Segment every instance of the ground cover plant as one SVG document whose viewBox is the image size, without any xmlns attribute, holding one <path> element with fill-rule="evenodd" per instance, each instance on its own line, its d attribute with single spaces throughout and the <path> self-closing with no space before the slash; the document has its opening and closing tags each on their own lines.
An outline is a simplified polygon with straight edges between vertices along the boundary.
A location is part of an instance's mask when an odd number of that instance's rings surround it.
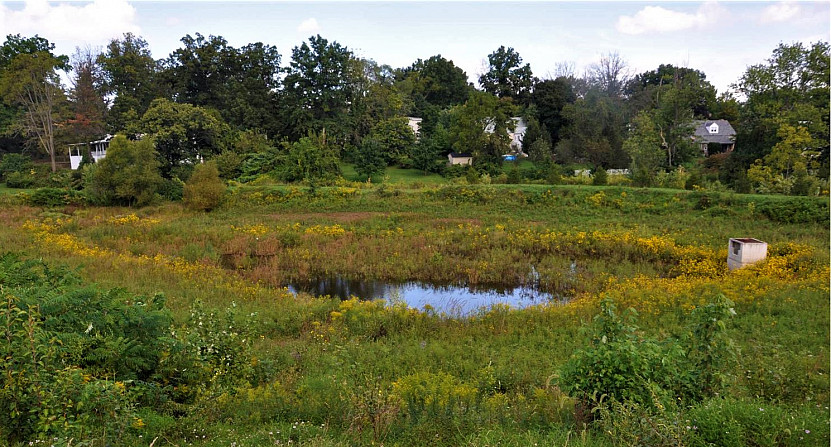
<svg viewBox="0 0 831 447">
<path fill-rule="evenodd" d="M 9 407 L 0 423 L 2 440 L 13 445 L 46 440 L 57 445 L 305 445 L 826 445 L 829 441 L 828 200 L 605 186 L 481 185 L 412 185 L 345 183 L 336 187 L 308 187 L 262 184 L 231 186 L 220 206 L 207 214 L 175 203 L 139 208 L 26 205 L 9 197 L 0 211 L 3 354 L 3 401 Z M 565 303 L 516 310 L 497 305 L 461 319 L 399 304 L 295 295 L 281 287 L 288 281 L 331 274 L 353 278 L 487 284 L 538 282 L 539 288 L 567 298 Z M 727 238 L 753 236 L 770 243 L 767 261 L 732 273 L 725 268 Z"/>
</svg>

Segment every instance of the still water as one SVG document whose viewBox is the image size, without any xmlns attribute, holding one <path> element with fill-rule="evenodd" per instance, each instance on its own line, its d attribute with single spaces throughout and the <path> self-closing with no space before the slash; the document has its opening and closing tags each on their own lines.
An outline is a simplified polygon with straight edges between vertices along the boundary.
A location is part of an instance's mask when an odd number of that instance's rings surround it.
<svg viewBox="0 0 831 447">
<path fill-rule="evenodd" d="M 403 302 L 410 307 L 423 310 L 425 305 L 429 305 L 438 312 L 453 316 L 469 315 L 483 308 L 488 308 L 495 304 L 505 304 L 518 308 L 554 301 L 559 302 L 564 300 L 546 293 L 540 292 L 531 286 L 522 286 L 510 288 L 475 288 L 456 285 L 439 285 L 420 282 L 392 283 L 377 281 L 348 280 L 340 277 L 331 277 L 303 283 L 294 283 L 287 285 L 293 293 L 303 292 L 318 296 L 326 295 L 347 299 L 353 296 L 366 300 L 382 299 L 389 303 Z"/>
</svg>

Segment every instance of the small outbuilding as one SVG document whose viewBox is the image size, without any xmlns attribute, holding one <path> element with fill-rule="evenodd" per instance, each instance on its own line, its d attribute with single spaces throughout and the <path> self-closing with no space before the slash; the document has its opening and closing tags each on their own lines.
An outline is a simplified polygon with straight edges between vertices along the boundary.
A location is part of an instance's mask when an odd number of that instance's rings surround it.
<svg viewBox="0 0 831 447">
<path fill-rule="evenodd" d="M 767 250 L 768 244 L 760 240 L 753 238 L 729 238 L 728 255 L 727 261 L 729 270 L 733 270 L 757 263 L 765 259 L 767 255 Z"/>
<path fill-rule="evenodd" d="M 452 152 L 448 154 L 449 165 L 472 165 L 473 155 L 468 153 L 462 153 Z"/>
</svg>

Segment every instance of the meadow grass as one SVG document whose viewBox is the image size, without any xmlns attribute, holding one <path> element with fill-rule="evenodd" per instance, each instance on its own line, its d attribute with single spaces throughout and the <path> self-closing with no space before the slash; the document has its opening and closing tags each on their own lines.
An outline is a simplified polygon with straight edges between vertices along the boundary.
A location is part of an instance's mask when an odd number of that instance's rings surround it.
<svg viewBox="0 0 831 447">
<path fill-rule="evenodd" d="M 738 414 L 750 405 L 767 405 L 814 436 L 809 439 L 772 437 L 781 445 L 828 444 L 829 309 L 828 304 L 829 229 L 826 219 L 784 223 L 760 211 L 772 203 L 791 203 L 789 198 L 618 187 L 518 185 L 433 186 L 394 188 L 354 186 L 311 188 L 276 185 L 237 187 L 221 208 L 208 214 L 189 211 L 175 203 L 137 209 L 115 208 L 45 209 L 13 205 L 0 211 L 2 249 L 70 266 L 88 281 L 141 294 L 164 293 L 177 325 L 186 324 L 195 301 L 217 310 L 236 305 L 244 315 L 255 313 L 252 367 L 255 372 L 247 387 L 228 390 L 179 420 L 146 408 L 144 440 L 158 436 L 180 445 L 256 445 L 298 443 L 313 445 L 618 445 L 604 430 L 580 420 L 575 401 L 557 388 L 558 370 L 584 342 L 580 328 L 598 311 L 601 298 L 612 297 L 621 308 L 637 308 L 641 330 L 662 339 L 684 338 L 690 312 L 723 294 L 736 303 L 737 314 L 727 330 L 738 349 L 737 361 L 724 372 L 731 378 L 721 398 L 700 405 L 716 406 L 722 415 Z M 462 319 L 385 303 L 291 295 L 281 286 L 285 281 L 334 274 L 361 279 L 522 283 L 533 265 L 540 274 L 541 287 L 568 293 L 570 303 L 517 310 L 498 305 Z M 728 237 L 756 237 L 770 243 L 769 260 L 757 266 L 730 273 L 725 264 Z M 573 260 L 578 266 L 575 280 L 562 272 Z M 697 446 L 698 435 L 685 433 L 679 439 Z M 827 199 L 814 199 L 811 204 L 827 209 Z M 759 430 L 782 431 L 777 424 Z M 681 417 L 686 410 L 659 417 Z"/>
</svg>

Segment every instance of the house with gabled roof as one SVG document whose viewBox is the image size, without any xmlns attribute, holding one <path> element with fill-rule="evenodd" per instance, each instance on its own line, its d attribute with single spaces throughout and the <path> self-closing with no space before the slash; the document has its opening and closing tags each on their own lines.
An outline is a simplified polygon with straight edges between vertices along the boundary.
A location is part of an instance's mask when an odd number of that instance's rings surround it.
<svg viewBox="0 0 831 447">
<path fill-rule="evenodd" d="M 708 146 L 712 143 L 716 143 L 721 145 L 721 152 L 731 152 L 735 147 L 736 132 L 727 120 L 698 120 L 693 123 L 695 127 L 694 133 L 692 137 L 696 145 L 698 145 L 705 157 L 710 155 Z"/>
</svg>

